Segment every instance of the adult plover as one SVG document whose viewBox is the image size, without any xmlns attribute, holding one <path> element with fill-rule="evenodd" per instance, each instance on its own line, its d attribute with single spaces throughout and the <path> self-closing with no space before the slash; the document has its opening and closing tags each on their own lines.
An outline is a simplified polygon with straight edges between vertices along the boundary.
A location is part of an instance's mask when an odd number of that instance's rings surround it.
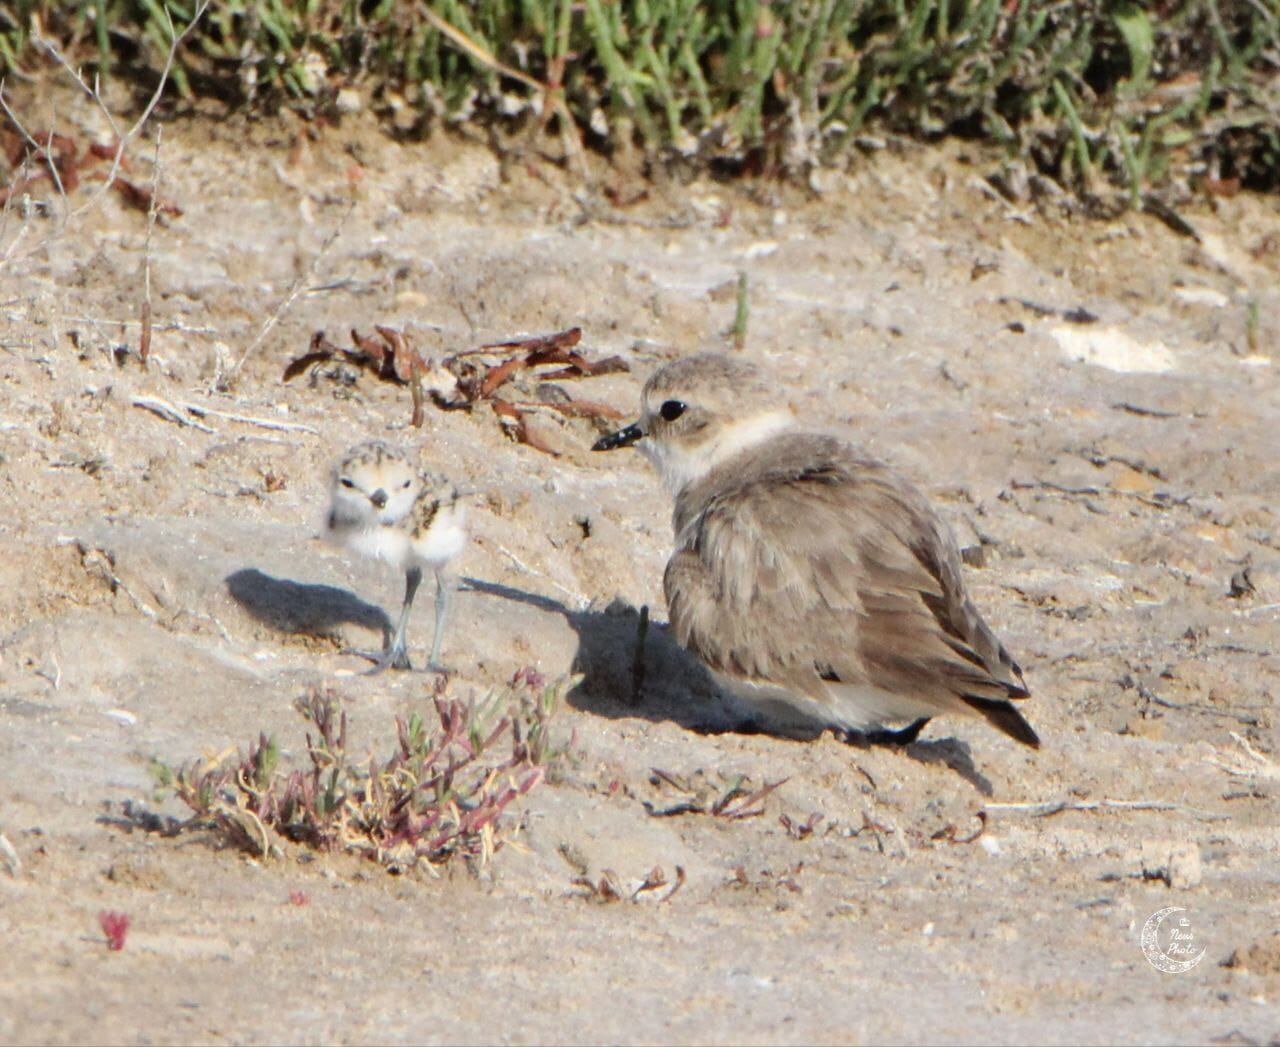
<svg viewBox="0 0 1280 1047">
<path fill-rule="evenodd" d="M 950 530 L 920 491 L 886 465 L 863 455 L 838 437 L 800 429 L 775 388 L 751 365 L 716 353 L 673 361 L 653 374 L 644 387 L 640 421 L 596 442 L 594 450 L 608 450 L 634 444 L 654 463 L 674 498 L 675 549 L 663 576 L 671 626 L 678 641 L 701 659 L 731 694 L 770 730 L 811 735 L 828 727 L 909 743 L 932 716 L 947 712 L 976 714 L 1021 743 L 1039 748 L 1039 737 L 1013 702 L 1030 697 L 1020 669 L 966 594 L 957 544 Z M 886 727 L 908 721 L 910 726 L 893 732 Z"/>
</svg>

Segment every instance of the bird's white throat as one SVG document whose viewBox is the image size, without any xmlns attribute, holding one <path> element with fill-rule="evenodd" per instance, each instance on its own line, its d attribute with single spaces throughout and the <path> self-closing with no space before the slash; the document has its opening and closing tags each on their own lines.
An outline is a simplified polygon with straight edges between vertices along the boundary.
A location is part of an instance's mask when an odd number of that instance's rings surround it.
<svg viewBox="0 0 1280 1047">
<path fill-rule="evenodd" d="M 712 438 L 692 447 L 678 446 L 670 441 L 646 438 L 637 445 L 659 472 L 665 486 L 674 496 L 690 484 L 699 480 L 717 466 L 738 454 L 794 426 L 796 420 L 789 410 L 780 409 L 738 420 L 724 426 Z"/>
</svg>

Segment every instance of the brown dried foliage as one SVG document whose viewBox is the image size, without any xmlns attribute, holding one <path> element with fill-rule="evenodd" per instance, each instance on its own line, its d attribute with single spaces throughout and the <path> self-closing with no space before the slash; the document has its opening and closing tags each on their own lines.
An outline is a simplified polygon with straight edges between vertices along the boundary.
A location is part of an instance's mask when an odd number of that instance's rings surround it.
<svg viewBox="0 0 1280 1047">
<path fill-rule="evenodd" d="M 0 145 L 11 172 L 11 181 L 0 190 L 0 206 L 27 192 L 43 179 L 60 186 L 63 192 L 69 195 L 79 189 L 83 181 L 102 181 L 108 177 L 108 170 L 97 169 L 101 164 L 114 162 L 118 144 L 92 143 L 83 151 L 74 136 L 50 131 L 31 132 L 30 139 L 11 127 L 0 127 Z M 127 179 L 117 171 L 111 185 L 127 205 L 145 213 L 151 210 L 153 189 Z M 173 200 L 157 199 L 155 203 L 156 213 L 177 218 L 184 212 Z M 128 169 L 127 161 L 122 157 L 121 169 Z"/>
<path fill-rule="evenodd" d="M 634 889 L 628 890 L 622 883 L 617 873 L 611 869 L 605 869 L 597 882 L 584 875 L 571 880 L 573 886 L 584 889 L 586 899 L 602 903 L 625 901 L 637 902 L 644 894 L 668 888 L 667 892 L 658 899 L 660 904 L 668 902 L 684 885 L 686 877 L 683 867 L 675 865 L 676 878 L 674 883 L 667 880 L 664 870 L 659 866 L 654 866 Z"/>
<path fill-rule="evenodd" d="M 377 337 L 365 336 L 353 328 L 351 335 L 353 347 L 345 348 L 332 343 L 322 330 L 313 335 L 308 352 L 288 362 L 282 376 L 286 382 L 329 361 L 345 362 L 372 374 L 380 380 L 409 386 L 414 402 L 412 425 L 421 426 L 427 394 L 441 410 L 468 409 L 487 401 L 502 425 L 518 441 L 550 454 L 557 454 L 527 423 L 530 410 L 551 409 L 567 417 L 616 420 L 621 414 L 607 404 L 567 396 L 562 400 L 532 401 L 499 396 L 499 391 L 522 372 L 534 371 L 540 381 L 577 379 L 629 370 L 627 363 L 618 356 L 592 361 L 576 349 L 583 334 L 578 327 L 547 335 L 487 344 L 447 355 L 437 364 L 424 357 L 412 344 L 408 334 L 385 326 L 375 326 Z"/>
</svg>

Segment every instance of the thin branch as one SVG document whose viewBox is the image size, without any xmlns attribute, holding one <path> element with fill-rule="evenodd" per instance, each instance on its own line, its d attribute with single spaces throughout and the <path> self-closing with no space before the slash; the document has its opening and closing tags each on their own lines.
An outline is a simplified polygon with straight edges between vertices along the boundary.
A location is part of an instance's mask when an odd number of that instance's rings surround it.
<svg viewBox="0 0 1280 1047">
<path fill-rule="evenodd" d="M 319 435 L 319 431 L 314 427 L 301 423 L 286 422 L 249 416 L 220 410 L 184 401 L 180 406 L 191 414 L 201 418 L 209 416 L 277 431 L 296 432 Z"/>
<path fill-rule="evenodd" d="M 160 324 L 153 324 L 153 331 L 170 332 L 204 335 L 219 335 L 218 329 L 209 327 L 196 327 L 187 325 L 179 321 L 170 321 Z M 117 320 L 91 317 L 87 316 L 72 316 L 65 319 L 70 323 L 82 323 L 98 326 L 108 326 L 126 328 L 140 326 L 140 322 L 136 320 Z"/>
<path fill-rule="evenodd" d="M 49 170 L 50 176 L 61 198 L 66 199 L 66 193 L 60 174 L 52 154 L 54 132 L 52 122 L 48 130 L 46 144 L 42 146 L 28 131 L 4 99 L 4 81 L 0 79 L 0 106 L 37 155 L 42 155 Z"/>
<path fill-rule="evenodd" d="M 1238 747 L 1237 753 L 1220 750 L 1218 755 L 1206 757 L 1205 762 L 1234 776 L 1248 778 L 1262 778 L 1280 781 L 1280 765 L 1264 753 L 1254 748 L 1245 737 L 1235 732 L 1229 732 Z"/>
<path fill-rule="evenodd" d="M 587 607 L 589 602 L 585 597 L 561 584 L 544 572 L 530 566 L 525 563 L 514 553 L 499 543 L 497 547 L 518 569 L 532 576 L 542 578 L 559 591 L 573 600 L 579 609 Z"/>
<path fill-rule="evenodd" d="M 245 365 L 300 294 L 305 286 L 310 283 L 322 261 L 340 236 L 356 205 L 354 198 L 344 214 L 327 237 L 305 272 L 295 278 L 288 293 L 263 324 L 258 333 L 226 376 L 218 383 L 220 390 L 230 388 L 238 379 Z"/>
<path fill-rule="evenodd" d="M 1062 801 L 1003 803 L 987 803 L 983 810 L 999 813 L 1025 813 L 1035 817 L 1046 817 L 1069 811 L 1089 812 L 1103 810 L 1140 811 L 1173 811 L 1190 814 L 1208 820 L 1223 820 L 1229 816 L 1191 807 L 1175 802 L 1151 800 L 1104 800 L 1097 801 Z"/>
<path fill-rule="evenodd" d="M 100 189 L 68 217 L 75 217 L 94 207 L 112 187 L 119 172 L 127 146 L 147 122 L 160 100 L 167 85 L 180 46 L 200 21 L 213 0 L 200 0 L 190 21 L 181 33 L 177 33 L 167 7 L 163 9 L 168 19 L 171 40 L 167 56 L 157 85 L 142 113 L 127 132 L 121 135 L 118 123 L 101 98 L 100 85 L 96 77 L 94 87 L 90 88 L 79 73 L 53 42 L 42 36 L 33 36 L 33 42 L 43 49 L 69 73 L 82 90 L 94 100 L 102 111 L 117 139 L 117 146 L 107 178 Z"/>
<path fill-rule="evenodd" d="M 131 401 L 132 405 L 149 411 L 163 419 L 185 427 L 191 427 L 210 434 L 217 434 L 216 430 L 200 422 L 187 417 L 178 407 L 167 401 L 157 397 L 141 396 L 136 396 Z"/>
<path fill-rule="evenodd" d="M 143 367 L 147 366 L 149 360 L 152 334 L 151 244 L 157 215 L 157 201 L 162 172 L 161 159 L 162 127 L 157 127 L 152 179 L 152 187 L 148 211 L 148 223 L 144 246 L 144 298 L 140 314 L 141 330 L 139 344 L 139 354 Z"/>
</svg>

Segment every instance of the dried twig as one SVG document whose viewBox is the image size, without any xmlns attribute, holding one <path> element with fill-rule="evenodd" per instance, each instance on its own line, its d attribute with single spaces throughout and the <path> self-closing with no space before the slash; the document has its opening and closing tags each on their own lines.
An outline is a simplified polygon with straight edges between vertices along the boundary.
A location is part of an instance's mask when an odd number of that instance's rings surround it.
<svg viewBox="0 0 1280 1047">
<path fill-rule="evenodd" d="M 580 610 L 586 608 L 590 601 L 584 596 L 562 585 L 544 572 L 531 567 L 525 563 L 514 553 L 499 542 L 496 547 L 502 553 L 520 570 L 535 577 L 541 578 L 565 595 L 572 599 L 576 608 Z"/>
<path fill-rule="evenodd" d="M 141 330 L 139 344 L 139 357 L 144 368 L 148 365 L 152 335 L 151 251 L 151 246 L 157 213 L 157 201 L 161 178 L 161 162 L 162 126 L 157 128 L 153 166 L 152 183 L 148 213 L 148 221 L 146 237 L 144 243 L 144 297 L 140 314 Z"/>
<path fill-rule="evenodd" d="M 967 844 L 975 842 L 985 833 L 988 823 L 988 813 L 984 810 L 979 810 L 976 814 L 979 824 L 978 828 L 967 837 L 959 837 L 957 827 L 953 824 L 949 824 L 940 830 L 932 834 L 931 840 L 948 842 L 954 844 Z"/>
<path fill-rule="evenodd" d="M 637 637 L 632 669 L 632 693 L 631 700 L 633 705 L 639 705 L 643 699 L 646 671 L 646 642 L 649 623 L 649 608 L 646 604 L 641 607 L 637 628 Z"/>
<path fill-rule="evenodd" d="M 219 334 L 218 328 L 191 326 L 179 321 L 168 321 L 160 324 L 153 323 L 152 327 L 153 331 L 164 332 L 174 332 L 209 336 Z M 128 328 L 140 325 L 138 320 L 117 320 L 86 316 L 71 316 L 65 318 L 67 323 L 82 323 L 96 326 Z"/>
<path fill-rule="evenodd" d="M 1221 751 L 1220 755 L 1206 757 L 1205 762 L 1234 776 L 1245 778 L 1260 778 L 1280 781 L 1280 765 L 1267 755 L 1254 748 L 1246 738 L 1235 732 L 1229 732 L 1238 747 L 1236 752 Z"/>
<path fill-rule="evenodd" d="M 983 810 L 996 813 L 1024 813 L 1036 817 L 1046 817 L 1069 811 L 1090 812 L 1102 810 L 1137 811 L 1171 811 L 1189 814 L 1208 820 L 1224 820 L 1227 815 L 1206 811 L 1175 802 L 1152 800 L 1104 800 L 1097 801 L 1058 801 L 1007 803 L 987 803 Z"/>
<path fill-rule="evenodd" d="M 156 611 L 137 596 L 116 573 L 114 561 L 110 554 L 96 546 L 79 539 L 59 539 L 58 545 L 74 544 L 81 557 L 82 565 L 86 571 L 98 574 L 110 587 L 113 592 L 117 590 L 122 591 L 146 618 L 154 620 L 159 616 Z"/>
<path fill-rule="evenodd" d="M 4 862 L 6 870 L 11 877 L 17 877 L 22 869 L 22 863 L 20 858 L 13 846 L 4 834 L 0 832 L 0 857 Z"/>
<path fill-rule="evenodd" d="M 74 161 L 74 144 L 70 144 L 70 140 L 60 135 L 55 135 L 52 124 L 46 133 L 44 145 L 40 143 L 27 129 L 10 107 L 4 97 L 4 81 L 0 79 L 0 105 L 13 125 L 21 134 L 31 148 L 33 155 L 43 160 L 48 170 L 50 178 L 58 192 L 59 197 L 65 200 L 66 194 L 60 163 L 54 159 L 53 147 L 57 138 L 60 149 L 59 156 L 69 146 L 72 151 L 71 163 Z"/>
<path fill-rule="evenodd" d="M 199 417 L 210 416 L 267 429 L 288 432 L 301 432 L 314 435 L 319 435 L 318 429 L 303 423 L 285 422 L 239 414 L 184 401 L 180 406 L 188 412 Z"/>
<path fill-rule="evenodd" d="M 1186 711 L 1233 720 L 1247 726 L 1256 726 L 1259 721 L 1258 717 L 1230 709 L 1220 709 L 1200 703 L 1179 703 L 1161 696 L 1142 683 L 1137 683 L 1136 688 L 1142 698 L 1160 707 L 1181 711 Z"/>
<path fill-rule="evenodd" d="M 96 80 L 93 89 L 89 87 L 76 69 L 53 43 L 43 36 L 34 36 L 33 43 L 42 48 L 62 66 L 87 95 L 93 99 L 103 113 L 117 141 L 110 169 L 102 188 L 67 217 L 73 218 L 94 207 L 115 184 L 128 145 L 150 118 L 166 87 L 179 49 L 185 39 L 203 18 L 213 0 L 201 0 L 196 6 L 190 21 L 181 33 L 177 33 L 167 7 L 162 8 L 169 22 L 170 46 L 156 86 L 141 114 L 127 132 L 122 134 L 114 116 L 102 100 L 99 86 Z"/>
<path fill-rule="evenodd" d="M 747 777 L 743 775 L 733 776 L 719 786 L 707 780 L 700 770 L 688 778 L 657 768 L 651 770 L 650 783 L 654 785 L 666 785 L 693 798 L 661 809 L 647 800 L 644 804 L 647 813 L 655 817 L 672 817 L 688 813 L 705 814 L 732 820 L 738 820 L 761 816 L 764 812 L 764 800 L 789 779 L 782 779 L 753 790 Z"/>
<path fill-rule="evenodd" d="M 136 396 L 131 401 L 132 405 L 150 411 L 163 419 L 185 427 L 191 427 L 210 434 L 216 434 L 217 430 L 189 417 L 173 404 L 158 397 L 142 396 Z"/>
<path fill-rule="evenodd" d="M 357 200 L 353 199 L 342 216 L 324 241 L 304 273 L 295 278 L 287 294 L 269 316 L 228 374 L 224 375 L 218 388 L 223 391 L 232 387 L 239 377 L 246 363 L 297 298 L 305 285 L 313 278 L 320 264 L 341 235 L 356 206 Z"/>
</svg>

